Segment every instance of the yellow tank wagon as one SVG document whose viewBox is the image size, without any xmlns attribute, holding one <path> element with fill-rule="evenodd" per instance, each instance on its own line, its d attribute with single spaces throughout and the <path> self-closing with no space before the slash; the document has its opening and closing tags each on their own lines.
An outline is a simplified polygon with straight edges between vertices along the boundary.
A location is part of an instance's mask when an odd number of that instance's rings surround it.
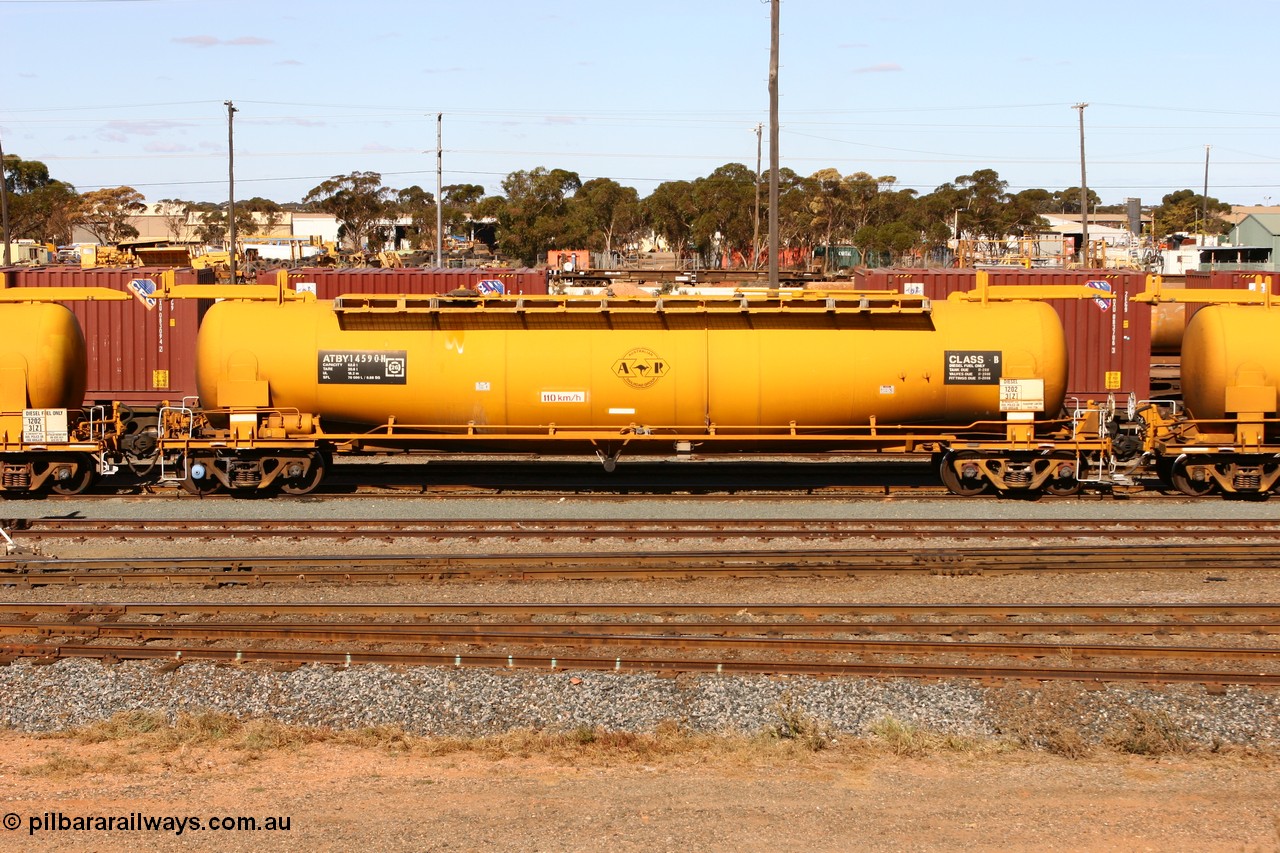
<svg viewBox="0 0 1280 853">
<path fill-rule="evenodd" d="M 103 466 L 108 443 L 107 410 L 88 414 L 80 408 L 84 399 L 88 370 L 85 339 L 74 313 L 49 299 L 129 299 L 129 295 L 97 288 L 55 288 L 52 293 L 42 288 L 0 288 L 0 492 L 38 492 L 46 490 L 72 495 L 84 490 Z"/>
<path fill-rule="evenodd" d="M 1263 496 L 1280 488 L 1280 303 L 1271 294 L 1270 282 L 1259 290 L 1165 289 L 1154 279 L 1147 292 L 1135 297 L 1159 307 L 1169 304 L 1203 304 L 1186 326 L 1181 345 L 1181 380 L 1184 408 L 1169 404 L 1151 404 L 1134 413 L 1145 454 L 1154 459 L 1160 476 L 1184 494 L 1195 496 L 1216 492 Z"/>
<path fill-rule="evenodd" d="M 198 384 L 204 414 L 172 420 L 164 446 L 181 451 L 191 489 L 280 487 L 289 492 L 306 492 L 319 481 L 329 452 L 402 449 L 475 452 L 596 453 L 610 470 L 620 454 L 894 452 L 935 454 L 946 484 L 960 494 L 1017 489 L 1071 491 L 1079 487 L 1081 449 L 1097 449 L 1097 421 L 1060 419 L 1067 373 L 1065 341 L 1058 315 L 1042 302 L 989 300 L 933 302 L 913 295 L 841 293 L 825 294 L 755 294 L 729 298 L 677 297 L 620 299 L 585 297 L 464 298 L 348 295 L 332 301 L 229 299 L 209 308 L 197 342 Z"/>
</svg>

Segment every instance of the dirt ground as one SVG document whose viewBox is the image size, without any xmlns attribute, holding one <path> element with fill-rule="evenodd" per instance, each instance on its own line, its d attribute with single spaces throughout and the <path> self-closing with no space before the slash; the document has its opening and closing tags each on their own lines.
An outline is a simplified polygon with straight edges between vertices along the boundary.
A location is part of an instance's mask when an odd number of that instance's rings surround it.
<svg viewBox="0 0 1280 853">
<path fill-rule="evenodd" d="M 663 743 L 627 735 L 613 741 L 579 733 L 551 740 L 530 734 L 483 742 L 443 742 L 374 734 L 312 738 L 280 727 L 244 736 L 226 745 L 145 735 L 118 737 L 38 737 L 0 733 L 0 787 L 4 798 L 0 850 L 238 850 L 538 851 L 896 851 L 900 850 L 1101 851 L 1224 851 L 1258 853 L 1280 850 L 1280 761 L 1273 756 L 1201 754 L 1154 758 L 1103 752 L 1074 760 L 1035 751 L 977 746 L 937 747 L 912 754 L 866 742 L 837 742 L 820 751 L 792 742 L 700 737 Z M 223 816 L 289 819 L 288 831 L 198 829 L 30 832 L 33 819 L 49 824 L 110 815 L 123 819 Z"/>
</svg>

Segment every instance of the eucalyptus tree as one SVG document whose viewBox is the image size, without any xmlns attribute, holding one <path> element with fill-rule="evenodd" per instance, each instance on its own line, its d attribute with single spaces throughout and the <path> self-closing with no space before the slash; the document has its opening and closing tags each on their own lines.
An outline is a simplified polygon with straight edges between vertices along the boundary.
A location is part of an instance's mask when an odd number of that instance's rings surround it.
<svg viewBox="0 0 1280 853">
<path fill-rule="evenodd" d="M 693 183 L 688 181 L 669 181 L 658 185 L 641 203 L 642 212 L 645 222 L 654 234 L 663 239 L 671 251 L 680 259 L 689 251 L 693 239 L 694 223 L 698 213 Z"/>
<path fill-rule="evenodd" d="M 253 224 L 252 230 L 243 233 L 250 234 L 272 231 L 284 221 L 284 209 L 278 202 L 262 197 L 256 196 L 236 203 L 236 222 L 237 234 L 241 233 L 241 219 L 240 214 L 242 210 L 250 215 L 250 220 Z"/>
<path fill-rule="evenodd" d="M 436 234 L 436 202 L 434 194 L 416 185 L 397 191 L 393 207 L 395 213 L 410 220 L 408 228 L 408 236 L 412 245 L 420 247 L 434 246 Z"/>
<path fill-rule="evenodd" d="M 1076 214 L 1080 213 L 1080 187 L 1071 187 L 1061 190 L 1055 191 L 1050 194 L 1051 199 L 1050 206 L 1040 211 L 1042 213 L 1060 212 Z M 1100 198 L 1094 190 L 1090 189 L 1087 192 L 1088 204 L 1091 211 L 1095 210 L 1100 204 Z"/>
<path fill-rule="evenodd" d="M 312 210 L 332 214 L 342 225 L 345 239 L 353 249 L 359 249 L 363 247 L 373 227 L 392 213 L 391 190 L 383 185 L 381 174 L 369 171 L 354 171 L 347 175 L 335 176 L 314 187 L 302 200 Z"/>
<path fill-rule="evenodd" d="M 839 171 L 833 168 L 818 170 L 803 181 L 808 200 L 807 205 L 812 216 L 811 223 L 812 233 L 816 236 L 815 242 L 822 245 L 831 245 L 851 237 L 851 212 L 852 202 L 848 186 Z"/>
<path fill-rule="evenodd" d="M 696 212 L 691 223 L 693 244 L 703 256 L 714 263 L 716 253 L 737 252 L 748 256 L 751 247 L 754 228 L 753 208 L 756 188 L 756 174 L 742 164 L 727 164 L 714 170 L 711 175 L 694 181 L 692 191 Z"/>
<path fill-rule="evenodd" d="M 991 169 L 981 169 L 971 174 L 957 177 L 954 184 L 964 202 L 968 222 L 977 236 L 993 239 L 1004 237 L 1008 232 L 1006 226 L 1008 217 L 1005 209 L 1008 183 L 1000 178 L 997 172 Z"/>
<path fill-rule="evenodd" d="M 223 203 L 202 202 L 191 204 L 190 212 L 195 238 L 200 242 L 207 245 L 220 245 L 226 242 L 229 233 L 228 205 Z M 252 212 L 243 208 L 237 203 L 235 215 L 237 238 L 255 235 L 259 229 L 258 223 Z"/>
<path fill-rule="evenodd" d="M 1214 235 L 1223 234 L 1230 230 L 1231 224 L 1223 217 L 1231 211 L 1231 205 L 1212 197 L 1207 197 L 1188 188 L 1164 195 L 1160 204 L 1154 208 L 1153 214 L 1162 234 L 1178 232 L 1189 233 L 1199 232 Z M 1208 221 L 1204 221 L 1204 212 L 1207 205 Z"/>
<path fill-rule="evenodd" d="M 16 155 L 8 154 L 4 158 L 4 176 L 9 204 L 10 231 L 14 239 L 31 239 L 58 244 L 70 242 L 81 203 L 80 196 L 72 185 L 51 177 L 47 167 L 42 161 L 26 160 Z"/>
<path fill-rule="evenodd" d="M 584 248 L 612 253 L 616 245 L 625 245 L 633 242 L 643 221 L 638 194 L 635 188 L 622 185 L 608 178 L 596 178 L 586 181 L 575 194 L 569 207 L 570 217 L 589 234 Z"/>
<path fill-rule="evenodd" d="M 146 209 L 145 197 L 132 187 L 121 186 L 96 190 L 82 194 L 78 219 L 81 226 L 104 244 L 113 245 L 130 238 L 139 236 L 140 231 L 128 220 Z"/>
<path fill-rule="evenodd" d="M 177 198 L 161 199 L 157 204 L 157 211 L 166 228 L 170 240 L 174 242 L 187 242 L 194 238 L 194 229 L 192 223 L 192 214 L 196 207 L 193 202 Z"/>
<path fill-rule="evenodd" d="M 489 208 L 497 212 L 499 246 L 504 254 L 530 266 L 539 262 L 551 250 L 582 245 L 586 238 L 585 228 L 569 216 L 569 201 L 583 185 L 578 173 L 560 169 L 538 168 L 510 173 L 502 182 L 505 203 Z"/>
</svg>

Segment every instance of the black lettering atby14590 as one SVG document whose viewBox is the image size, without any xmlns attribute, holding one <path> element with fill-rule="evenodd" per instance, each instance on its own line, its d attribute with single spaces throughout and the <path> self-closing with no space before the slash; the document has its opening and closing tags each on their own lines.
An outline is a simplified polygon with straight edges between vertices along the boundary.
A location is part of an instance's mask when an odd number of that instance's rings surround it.
<svg viewBox="0 0 1280 853">
<path fill-rule="evenodd" d="M 404 385 L 407 381 L 406 351 L 375 351 L 321 350 L 318 355 L 318 384 L 373 384 Z"/>
<path fill-rule="evenodd" d="M 999 385 L 1002 377 L 1002 353 L 998 351 L 958 351 L 946 350 L 945 358 L 944 384 L 962 384 Z"/>
</svg>

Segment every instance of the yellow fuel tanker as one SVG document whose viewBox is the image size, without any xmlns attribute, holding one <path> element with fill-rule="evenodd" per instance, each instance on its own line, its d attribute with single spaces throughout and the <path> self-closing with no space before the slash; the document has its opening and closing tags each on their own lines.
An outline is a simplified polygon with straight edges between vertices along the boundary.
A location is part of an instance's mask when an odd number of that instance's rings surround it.
<svg viewBox="0 0 1280 853">
<path fill-rule="evenodd" d="M 52 303 L 24 302 L 0 303 L 0 409 L 7 415 L 21 415 L 22 409 L 45 409 L 78 408 L 83 402 L 87 379 L 87 358 L 84 337 L 75 315 L 64 306 Z"/>
<path fill-rule="evenodd" d="M 661 431 L 719 435 L 784 434 L 788 429 L 873 424 L 967 424 L 979 420 L 1003 420 L 1011 408 L 1057 414 L 1065 397 L 1066 353 L 1062 324 L 1052 307 L 1040 302 L 969 303 L 880 294 L 760 299 L 695 297 L 622 300 L 566 297 L 481 299 L 345 296 L 332 301 L 222 301 L 206 312 L 197 341 L 198 389 L 205 409 L 275 408 L 322 416 L 329 431 L 340 425 L 371 427 L 391 422 L 431 433 L 463 429 L 492 437 L 547 431 L 549 427 L 610 429 L 642 424 L 644 435 Z"/>
<path fill-rule="evenodd" d="M 1206 305 L 1198 311 L 1187 325 L 1182 344 L 1182 393 L 1187 410 L 1196 418 L 1213 420 L 1246 413 L 1263 415 L 1277 411 L 1277 387 L 1280 383 L 1280 309 L 1259 305 L 1224 305 Z"/>
</svg>

